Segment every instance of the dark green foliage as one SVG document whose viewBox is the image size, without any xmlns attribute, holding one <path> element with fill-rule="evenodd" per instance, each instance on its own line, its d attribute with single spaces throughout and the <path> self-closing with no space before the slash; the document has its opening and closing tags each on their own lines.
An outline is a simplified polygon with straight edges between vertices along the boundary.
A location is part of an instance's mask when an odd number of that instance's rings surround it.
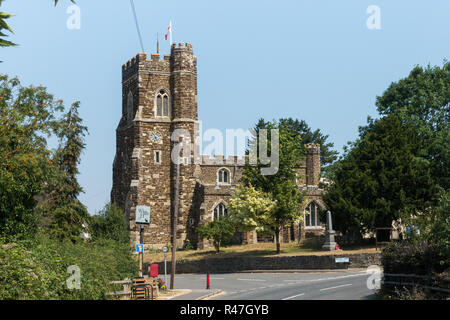
<svg viewBox="0 0 450 320">
<path fill-rule="evenodd" d="M 410 226 L 414 224 L 422 230 L 428 230 L 433 220 L 433 207 L 436 206 L 439 193 L 443 190 L 448 190 L 450 182 L 450 64 L 446 61 L 442 67 L 415 67 L 406 78 L 391 84 L 381 97 L 377 97 L 377 107 L 383 118 L 377 121 L 369 120 L 368 126 L 360 128 L 360 138 L 346 149 L 342 159 L 336 163 L 330 171 L 330 175 L 334 183 L 323 198 L 335 216 L 337 230 L 359 234 L 377 227 L 390 226 L 393 219 L 402 218 L 402 222 Z"/>
<path fill-rule="evenodd" d="M 433 211 L 433 215 L 432 220 L 430 223 L 431 227 L 429 233 L 428 231 L 427 237 L 431 243 L 435 244 L 439 250 L 440 254 L 442 258 L 441 264 L 444 265 L 450 266 L 450 195 L 448 190 L 447 192 L 442 194 L 439 204 Z"/>
<path fill-rule="evenodd" d="M 0 233 L 8 238 L 32 236 L 36 230 L 36 219 L 33 212 L 37 202 L 36 197 L 42 190 L 44 184 L 55 179 L 55 172 L 51 157 L 51 151 L 47 149 L 46 137 L 57 132 L 59 125 L 56 115 L 63 110 L 62 102 L 54 100 L 52 95 L 48 94 L 44 87 L 22 87 L 17 77 L 10 79 L 5 75 L 0 75 Z"/>
<path fill-rule="evenodd" d="M 13 16 L 13 15 L 6 13 L 0 11 L 0 37 L 7 37 L 7 34 L 4 33 L 4 31 L 9 31 L 7 32 L 13 33 L 12 29 L 11 28 L 6 21 L 9 18 Z M 16 44 L 10 41 L 0 38 L 0 47 L 5 47 L 16 46 Z M 0 7 L 2 4 L 3 0 L 0 0 Z"/>
<path fill-rule="evenodd" d="M 225 217 L 217 220 L 200 225 L 197 229 L 197 232 L 200 238 L 204 238 L 210 240 L 212 240 L 215 248 L 218 253 L 220 252 L 220 247 L 224 246 L 230 241 L 234 234 L 236 230 L 234 225 L 229 218 Z"/>
<path fill-rule="evenodd" d="M 313 131 L 304 120 L 299 121 L 298 119 L 286 118 L 279 120 L 281 126 L 291 128 L 295 132 L 301 136 L 301 140 L 303 145 L 313 143 L 320 143 L 321 161 L 321 169 L 326 172 L 329 165 L 330 165 L 337 159 L 338 153 L 337 151 L 333 150 L 334 144 L 327 141 L 330 135 L 325 135 L 318 129 Z"/>
<path fill-rule="evenodd" d="M 39 214 L 41 226 L 46 228 L 52 235 L 60 239 L 68 238 L 74 241 L 78 239 L 84 223 L 88 216 L 85 206 L 76 199 L 82 190 L 77 181 L 79 158 L 84 147 L 83 139 L 87 129 L 81 124 L 82 120 L 78 115 L 78 102 L 61 118 L 57 118 L 64 109 L 62 101 L 57 101 L 42 87 L 22 87 L 18 79 L 10 79 L 5 75 L 0 75 L 0 212 L 0 231 L 7 239 L 31 237 L 36 231 L 38 221 L 35 212 L 38 199 L 40 201 Z M 47 148 L 47 138 L 52 135 L 60 139 L 60 146 L 55 152 Z"/>
<path fill-rule="evenodd" d="M 82 120 L 78 114 L 79 103 L 75 103 L 61 121 L 59 125 L 57 136 L 60 140 L 60 146 L 56 151 L 52 159 L 54 165 L 57 178 L 47 183 L 45 190 L 45 199 L 38 209 L 43 219 L 48 221 L 48 225 L 44 225 L 51 235 L 60 240 L 69 239 L 72 241 L 76 241 L 80 239 L 80 234 L 84 229 L 83 225 L 87 223 L 88 217 L 88 213 L 86 208 L 77 198 L 82 189 L 77 180 L 78 169 L 81 153 L 85 146 L 84 137 L 87 132 L 87 128 L 82 125 Z"/>
<path fill-rule="evenodd" d="M 360 234 L 373 230 L 377 227 L 390 227 L 393 220 L 400 218 L 407 223 L 415 214 L 419 219 L 428 214 L 432 206 L 436 204 L 439 188 L 435 183 L 432 177 L 430 168 L 420 155 L 424 142 L 416 127 L 404 122 L 396 115 L 390 115 L 375 121 L 369 120 L 368 126 L 360 128 L 360 137 L 346 152 L 343 157 L 336 165 L 331 174 L 333 182 L 324 196 L 324 200 L 333 214 L 333 224 L 336 229 L 345 233 Z M 416 221 L 416 225 L 420 225 L 420 221 Z"/>
<path fill-rule="evenodd" d="M 256 166 L 252 166 L 247 163 L 244 168 L 241 183 L 247 185 L 251 185 L 257 190 L 262 191 L 271 195 L 272 199 L 277 201 L 276 207 L 271 214 L 270 220 L 272 225 L 272 232 L 275 236 L 277 253 L 280 253 L 280 248 L 279 235 L 281 228 L 292 223 L 298 219 L 301 214 L 301 210 L 303 198 L 299 190 L 296 182 L 298 177 L 297 169 L 302 159 L 304 158 L 305 150 L 302 140 L 301 134 L 289 121 L 284 121 L 279 123 L 275 121 L 269 123 L 260 118 L 254 129 L 255 134 L 253 138 L 249 143 L 250 146 L 258 143 L 259 139 L 259 133 L 261 129 L 266 129 L 269 136 L 267 139 L 268 143 L 268 151 L 271 155 L 271 139 L 270 135 L 271 129 L 279 130 L 279 163 L 278 172 L 273 175 L 261 175 L 261 168 L 265 166 L 261 164 L 259 156 L 259 143 L 258 146 L 258 161 Z"/>
<path fill-rule="evenodd" d="M 99 214 L 91 217 L 89 224 L 89 229 L 93 240 L 104 239 L 114 240 L 119 243 L 129 243 L 129 232 L 125 214 L 123 211 L 114 204 L 108 203 L 100 212 Z"/>
<path fill-rule="evenodd" d="M 406 274 L 427 275 L 431 275 L 434 273 L 440 273 L 448 269 L 449 265 L 441 263 L 442 259 L 439 249 L 435 244 L 424 241 L 408 242 L 402 241 L 404 242 L 395 242 L 383 248 L 381 262 L 385 273 L 394 274 Z"/>
<path fill-rule="evenodd" d="M 131 256 L 129 246 L 106 240 L 94 242 L 83 242 L 75 244 L 67 241 L 61 242 L 39 235 L 34 241 L 21 241 L 14 244 L 5 244 L 0 240 L 0 300 L 12 299 L 78 299 L 82 300 L 99 299 L 110 299 L 107 293 L 114 290 L 109 282 L 135 276 L 137 272 L 137 263 Z M 81 274 L 81 289 L 69 289 L 66 282 L 70 275 L 67 271 L 68 267 L 74 265 L 79 266 Z"/>
<path fill-rule="evenodd" d="M 391 84 L 381 97 L 377 97 L 376 105 L 381 115 L 397 114 L 402 120 L 402 122 L 408 122 L 415 126 L 424 140 L 421 153 L 422 157 L 429 162 L 433 177 L 440 186 L 446 190 L 450 188 L 450 62 L 445 62 L 441 68 L 437 66 L 433 67 L 428 66 L 424 68 L 417 66 L 413 69 L 407 77 L 397 82 Z"/>
</svg>

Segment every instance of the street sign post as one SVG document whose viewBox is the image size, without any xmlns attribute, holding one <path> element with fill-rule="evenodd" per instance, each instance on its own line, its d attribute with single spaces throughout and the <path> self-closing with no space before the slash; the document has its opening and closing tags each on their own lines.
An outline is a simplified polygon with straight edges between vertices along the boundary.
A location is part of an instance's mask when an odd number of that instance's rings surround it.
<svg viewBox="0 0 450 320">
<path fill-rule="evenodd" d="M 166 257 L 167 255 L 168 249 L 165 245 L 162 249 L 162 250 L 164 254 L 164 267 L 165 279 L 164 279 L 166 287 L 167 289 L 167 261 Z"/>
<path fill-rule="evenodd" d="M 137 251 L 139 254 L 139 261 L 140 259 L 139 268 L 139 273 L 140 277 L 143 277 L 143 270 L 144 250 L 143 246 L 144 240 L 144 225 L 149 225 L 150 223 L 150 218 L 151 210 L 149 206 L 145 206 L 139 205 L 136 208 L 136 214 L 135 223 L 140 226 L 140 245 L 142 245 L 142 249 L 141 251 Z M 137 245 L 136 248 L 137 250 Z"/>
<path fill-rule="evenodd" d="M 149 206 L 137 206 L 136 209 L 136 224 L 142 224 L 149 225 L 150 223 L 150 218 L 151 210 Z"/>
</svg>

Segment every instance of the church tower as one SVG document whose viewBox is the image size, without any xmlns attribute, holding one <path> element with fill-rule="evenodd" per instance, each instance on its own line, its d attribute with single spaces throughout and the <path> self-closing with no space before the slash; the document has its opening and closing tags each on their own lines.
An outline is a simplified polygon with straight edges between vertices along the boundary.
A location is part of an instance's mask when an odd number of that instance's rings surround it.
<svg viewBox="0 0 450 320">
<path fill-rule="evenodd" d="M 171 140 L 174 132 L 182 132 L 191 145 L 190 154 L 183 154 L 182 163 L 180 167 L 180 191 L 177 236 L 178 245 L 182 246 L 193 225 L 192 220 L 197 213 L 196 202 L 194 198 L 196 183 L 194 176 L 195 167 L 194 160 L 194 143 L 198 121 L 197 92 L 197 60 L 193 53 L 192 45 L 181 43 L 172 45 L 170 55 L 165 55 L 161 61 L 159 54 L 152 54 L 150 60 L 145 53 L 140 53 L 122 66 L 122 116 L 116 131 L 116 154 L 113 166 L 113 186 L 110 199 L 126 212 L 129 223 L 132 243 L 139 243 L 139 226 L 135 225 L 136 206 L 150 206 L 151 212 L 150 225 L 144 228 L 144 246 L 158 248 L 171 243 L 172 225 L 172 215 L 174 208 L 176 165 L 171 159 L 171 153 L 176 143 Z"/>
</svg>

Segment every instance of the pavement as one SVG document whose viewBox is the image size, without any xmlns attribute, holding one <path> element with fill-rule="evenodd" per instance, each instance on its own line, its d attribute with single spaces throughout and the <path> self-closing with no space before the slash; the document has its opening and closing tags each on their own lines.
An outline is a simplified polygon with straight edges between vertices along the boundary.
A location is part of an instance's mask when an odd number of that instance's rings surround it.
<svg viewBox="0 0 450 320">
<path fill-rule="evenodd" d="M 183 274 L 175 277 L 175 289 L 189 288 L 191 293 L 179 296 L 173 300 L 196 300 L 200 299 L 221 300 L 298 300 L 302 299 L 311 300 L 356 300 L 375 299 L 376 290 L 367 288 L 368 277 L 375 276 L 363 270 L 299 270 L 292 272 L 284 271 L 252 272 L 225 274 L 210 274 L 210 290 L 206 290 L 206 274 Z"/>
<path fill-rule="evenodd" d="M 186 294 L 177 296 L 171 299 L 172 300 L 202 300 L 207 299 L 218 294 L 222 293 L 222 290 L 215 289 L 215 290 L 209 289 L 211 290 L 203 289 L 199 289 L 195 290 L 190 290 L 192 291 Z"/>
</svg>

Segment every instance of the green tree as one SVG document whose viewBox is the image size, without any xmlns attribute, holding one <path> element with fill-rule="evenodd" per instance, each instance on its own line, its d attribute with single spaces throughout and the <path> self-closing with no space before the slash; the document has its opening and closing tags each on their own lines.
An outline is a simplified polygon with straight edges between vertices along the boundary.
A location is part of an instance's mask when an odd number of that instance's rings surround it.
<svg viewBox="0 0 450 320">
<path fill-rule="evenodd" d="M 278 255 L 280 252 L 280 230 L 284 227 L 298 220 L 301 215 L 303 197 L 299 190 L 297 183 L 298 175 L 298 167 L 301 161 L 304 157 L 304 150 L 300 134 L 289 125 L 285 123 L 269 122 L 260 119 L 254 129 L 254 135 L 252 139 L 249 143 L 250 148 L 255 144 L 259 147 L 260 129 L 266 129 L 269 134 L 267 148 L 269 153 L 272 153 L 271 138 L 271 129 L 278 130 L 279 140 L 279 162 L 277 174 L 271 175 L 265 175 L 261 174 L 262 164 L 258 155 L 257 160 L 257 165 L 251 165 L 247 163 L 244 168 L 241 183 L 248 186 L 252 186 L 256 189 L 271 195 L 271 199 L 277 203 L 275 209 L 270 212 L 270 220 L 272 223 L 269 229 L 271 234 L 275 235 L 276 249 Z"/>
<path fill-rule="evenodd" d="M 235 233 L 236 229 L 234 225 L 228 217 L 223 217 L 223 218 L 202 224 L 197 228 L 197 232 L 200 238 L 204 238 L 213 241 L 213 244 L 218 254 L 220 252 L 220 248 L 228 243 L 231 239 Z"/>
<path fill-rule="evenodd" d="M 125 213 L 118 207 L 113 203 L 107 203 L 97 216 L 96 214 L 90 218 L 89 227 L 93 240 L 104 239 L 108 239 L 116 241 L 120 243 L 129 243 L 129 233 L 128 226 Z"/>
<path fill-rule="evenodd" d="M 280 124 L 290 128 L 301 136 L 303 145 L 311 143 L 320 143 L 321 163 L 322 171 L 326 172 L 329 166 L 336 160 L 338 156 L 338 152 L 335 150 L 333 150 L 334 144 L 328 141 L 329 135 L 325 135 L 318 129 L 313 131 L 304 120 L 301 120 L 289 118 L 280 118 Z"/>
<path fill-rule="evenodd" d="M 60 140 L 60 144 L 54 155 L 53 160 L 54 165 L 58 178 L 47 184 L 45 197 L 46 199 L 39 207 L 39 211 L 43 217 L 48 219 L 49 223 L 46 227 L 49 229 L 50 234 L 61 240 L 69 239 L 75 242 L 80 238 L 80 234 L 85 228 L 88 221 L 88 213 L 86 207 L 76 198 L 83 191 L 77 180 L 78 169 L 81 153 L 85 146 L 84 137 L 87 132 L 87 128 L 83 125 L 78 113 L 79 102 L 73 104 L 70 109 L 61 121 L 57 135 Z"/>
<path fill-rule="evenodd" d="M 45 183 L 55 178 L 54 166 L 51 160 L 51 152 L 47 147 L 46 138 L 58 131 L 59 121 L 56 117 L 63 109 L 62 101 L 55 101 L 52 95 L 48 94 L 44 87 L 22 87 L 19 80 L 15 78 L 10 79 L 5 75 L 0 75 L 0 233 L 7 238 L 20 237 L 26 237 L 34 234 L 36 229 L 36 217 L 34 213 L 34 209 L 37 203 L 37 197 L 41 192 Z"/>
<path fill-rule="evenodd" d="M 450 192 L 448 191 L 442 193 L 439 203 L 433 210 L 433 214 L 430 220 L 430 228 L 426 235 L 430 242 L 434 244 L 439 248 L 441 259 L 441 264 L 444 265 L 450 266 Z"/>
<path fill-rule="evenodd" d="M 271 198 L 271 194 L 257 190 L 251 185 L 240 185 L 234 191 L 229 205 L 231 214 L 230 218 L 240 231 L 252 231 L 256 229 L 257 232 L 268 234 L 272 234 L 272 227 L 274 223 L 272 213 L 277 205 L 276 201 Z"/>
<path fill-rule="evenodd" d="M 13 33 L 12 29 L 11 28 L 6 21 L 8 19 L 14 15 L 6 13 L 0 11 L 0 47 L 4 47 L 15 46 L 16 44 L 10 41 L 1 38 L 3 37 L 7 37 L 8 35 L 3 32 L 8 32 Z M 2 4 L 3 0 L 0 0 L 0 7 Z"/>
<path fill-rule="evenodd" d="M 376 105 L 380 114 L 384 116 L 391 114 L 395 114 L 399 116 L 402 122 L 407 122 L 416 127 L 419 135 L 423 137 L 424 141 L 420 155 L 425 160 L 429 163 L 433 177 L 438 184 L 447 191 L 450 186 L 450 62 L 444 62 L 442 68 L 437 66 L 433 67 L 428 66 L 424 68 L 417 66 L 413 69 L 407 77 L 397 82 L 392 83 L 382 96 L 377 97 Z"/>
<path fill-rule="evenodd" d="M 416 221 L 426 217 L 432 207 L 436 202 L 436 195 L 439 188 L 433 180 L 428 163 L 421 158 L 420 154 L 424 146 L 424 139 L 417 131 L 416 127 L 404 122 L 396 115 L 390 115 L 378 120 L 369 119 L 368 125 L 360 129 L 360 138 L 348 147 L 343 157 L 336 165 L 332 173 L 332 183 L 323 198 L 327 206 L 333 214 L 333 226 L 340 231 L 356 235 L 360 235 L 377 227 L 390 227 L 393 220 L 402 218 L 403 223 L 415 218 L 415 225 L 421 224 Z"/>
</svg>

